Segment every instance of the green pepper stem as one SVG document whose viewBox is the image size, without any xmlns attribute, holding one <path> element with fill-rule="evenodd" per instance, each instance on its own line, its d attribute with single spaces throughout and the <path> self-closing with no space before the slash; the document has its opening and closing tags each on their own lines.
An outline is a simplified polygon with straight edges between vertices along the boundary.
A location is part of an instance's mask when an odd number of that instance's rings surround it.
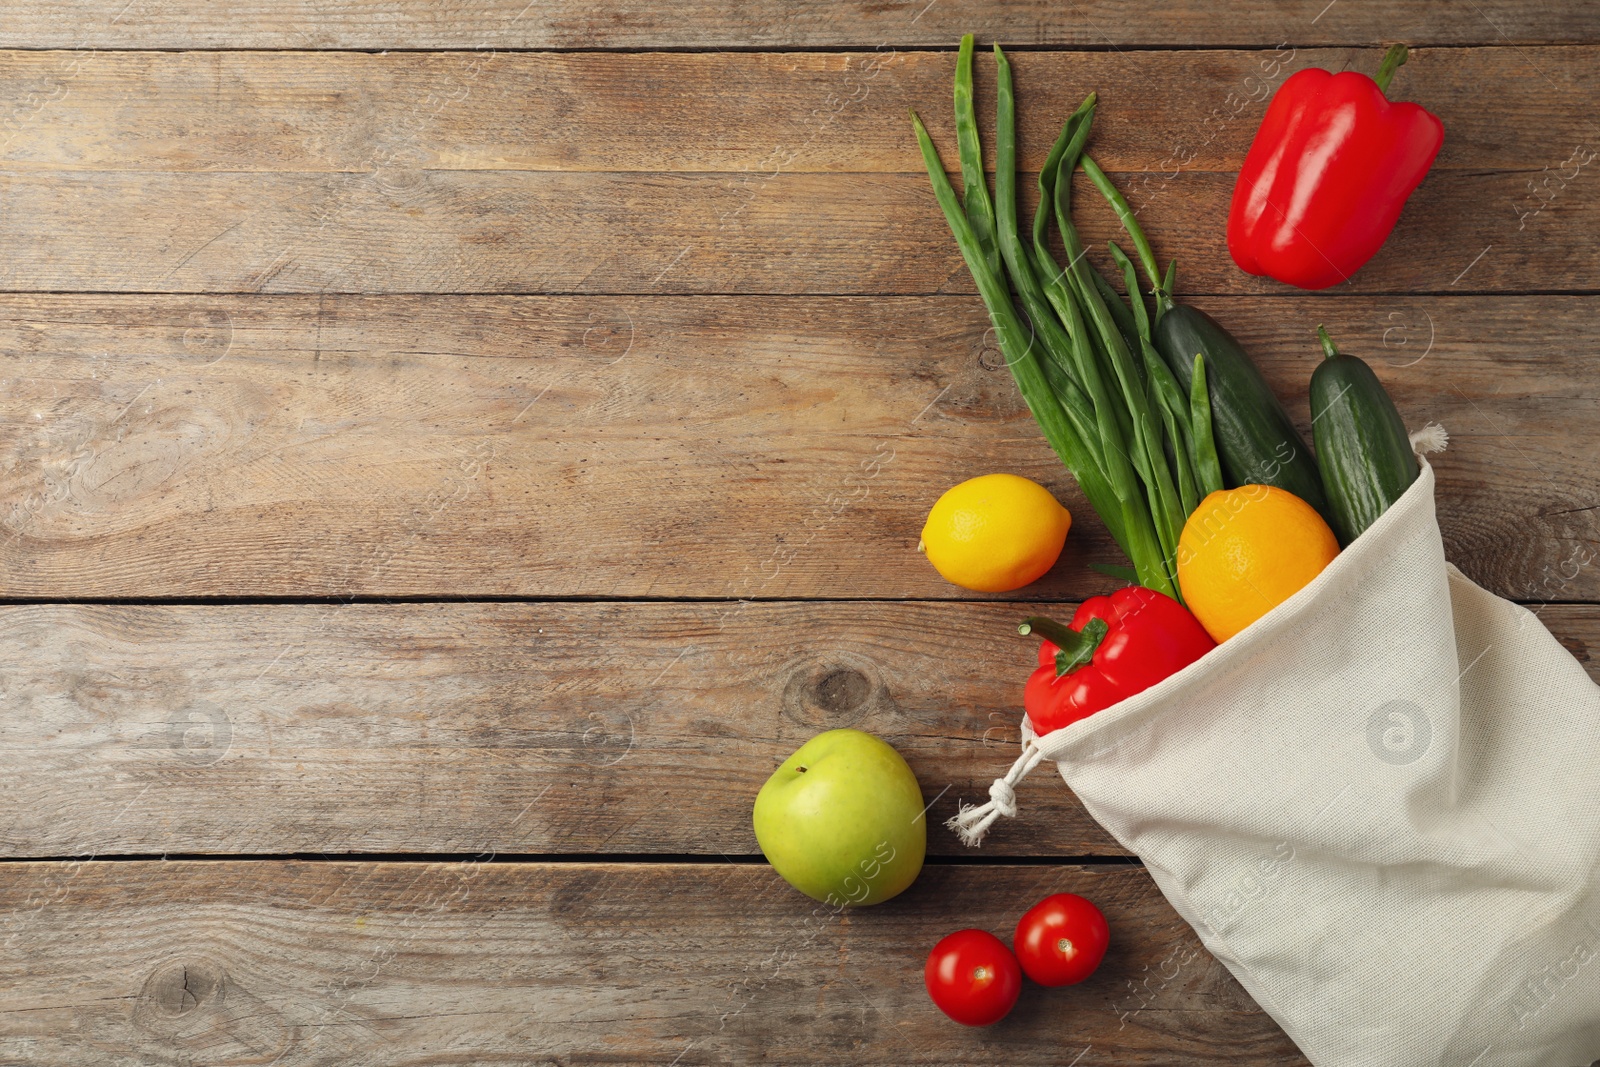
<svg viewBox="0 0 1600 1067">
<path fill-rule="evenodd" d="M 1377 74 L 1374 80 L 1380 91 L 1386 91 L 1389 84 L 1397 69 L 1407 61 L 1409 52 L 1407 46 L 1403 44 L 1396 44 L 1387 51 Z"/>
<path fill-rule="evenodd" d="M 1317 333 L 1326 359 L 1333 359 L 1338 357 L 1339 353 L 1333 342 L 1323 326 L 1320 323 L 1317 327 Z"/>
<path fill-rule="evenodd" d="M 1109 631 L 1109 626 L 1101 618 L 1090 618 L 1080 633 L 1047 617 L 1028 617 L 1018 626 L 1018 632 L 1025 636 L 1034 634 L 1056 645 L 1060 650 L 1056 657 L 1056 676 L 1060 677 L 1088 664 Z"/>
<path fill-rule="evenodd" d="M 1036 616 L 1025 619 L 1018 627 L 1018 633 L 1023 636 L 1035 635 L 1051 642 L 1062 648 L 1077 641 L 1078 634 L 1065 625 L 1047 617 Z"/>
</svg>

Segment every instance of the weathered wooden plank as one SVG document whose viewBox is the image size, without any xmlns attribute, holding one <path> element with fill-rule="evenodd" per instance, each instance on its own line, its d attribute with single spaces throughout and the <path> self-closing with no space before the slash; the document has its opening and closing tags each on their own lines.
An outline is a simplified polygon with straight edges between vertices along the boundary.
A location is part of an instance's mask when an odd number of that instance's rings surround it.
<svg viewBox="0 0 1600 1067">
<path fill-rule="evenodd" d="M 476 53 L 105 53 L 64 74 L 75 53 L 0 52 L 0 98 L 23 108 L 0 126 L 0 157 L 15 170 L 370 172 L 382 169 L 745 173 L 756 182 L 775 172 L 919 173 L 922 166 L 905 114 L 915 107 L 936 132 L 949 131 L 954 56 L 948 52 L 846 53 L 608 53 L 483 55 Z M 1272 92 L 1291 72 L 1308 67 L 1375 71 L 1380 50 L 1286 48 L 1260 51 L 1029 53 L 1016 57 L 1023 167 L 1036 170 L 1064 120 L 1091 89 L 1102 101 L 1093 152 L 1106 169 L 1150 173 L 1152 185 L 1173 171 L 1237 171 Z M 1600 77 L 1600 47 L 1417 49 L 1395 85 L 1396 95 L 1434 109 L 1449 131 L 1435 170 L 1550 170 L 1547 195 L 1576 180 L 1592 150 L 1561 167 L 1581 142 L 1596 148 L 1587 88 Z M 992 147 L 992 62 L 984 55 L 977 65 L 985 139 Z"/>
<path fill-rule="evenodd" d="M 218 863 L 92 863 L 8 865 L 0 869 L 0 907 L 11 950 L 0 955 L 0 1056 L 39 1065 L 180 1063 L 310 1065 L 627 1063 L 966 1064 L 1204 1064 L 1275 1067 L 1307 1062 L 1159 895 L 1141 867 L 931 867 L 896 901 L 839 916 L 788 889 L 768 869 L 746 865 Z M 1106 911 L 1114 946 L 1099 971 L 1079 987 L 1050 990 L 1028 984 L 1010 1017 L 990 1029 L 963 1028 L 938 1014 L 922 987 L 922 961 L 939 936 L 974 925 L 1007 937 L 1023 910 L 1049 892 L 1086 894 Z"/>
<path fill-rule="evenodd" d="M 948 484 L 982 472 L 1012 470 L 1051 486 L 1078 516 L 1062 564 L 1022 597 L 1072 599 L 1106 587 L 1086 564 L 1120 559 L 1028 416 L 990 339 L 977 298 L 651 298 L 11 296 L 0 300 L 0 528 L 0 595 L 42 597 L 263 595 L 406 596 L 961 597 L 913 551 L 926 510 Z M 1438 460 L 1441 520 L 1452 560 L 1501 594 L 1539 600 L 1600 600 L 1600 577 L 1590 565 L 1600 490 L 1589 447 L 1597 428 L 1589 354 L 1599 343 L 1593 297 L 1238 298 L 1200 301 L 1244 339 L 1303 426 L 1309 419 L 1304 387 L 1317 355 L 1309 330 L 1321 320 L 1349 350 L 1372 358 L 1411 425 L 1437 419 L 1455 434 L 1455 446 Z"/>
<path fill-rule="evenodd" d="M 853 725 L 888 738 L 911 761 L 930 803 L 931 849 L 948 855 L 966 852 L 941 824 L 963 799 L 979 798 L 1014 757 L 1022 686 L 1034 652 L 1014 631 L 1020 610 L 1002 605 L 723 602 L 664 604 L 468 604 L 223 607 L 10 606 L 0 609 L 0 682 L 7 704 L 1 774 L 10 813 L 0 837 L 9 856 L 346 851 L 757 853 L 749 813 L 757 790 L 780 761 L 822 729 Z M 1029 831 L 998 835 L 986 854 L 1123 854 L 1048 774 L 1025 790 Z"/>
<path fill-rule="evenodd" d="M 697 175 L 403 170 L 371 174 L 16 172 L 0 177 L 7 210 L 0 218 L 0 289 L 13 291 L 183 292 L 912 294 L 973 290 L 923 174 Z M 1579 187 L 1544 202 L 1530 199 L 1528 174 L 1447 172 L 1431 176 L 1414 197 L 1390 242 L 1348 285 L 1346 292 L 1600 289 L 1600 247 L 1587 236 L 1600 229 L 1600 199 Z M 1247 276 L 1232 265 L 1223 236 L 1233 177 L 1218 173 L 1182 173 L 1145 193 L 1142 217 L 1162 258 L 1177 257 L 1184 291 L 1195 293 L 1283 292 L 1279 283 Z M 1120 233 L 1108 207 L 1092 201 L 1083 213 L 1082 232 L 1092 247 Z"/>
<path fill-rule="evenodd" d="M 918 0 L 801 4 L 772 0 L 695 0 L 662 7 L 558 0 L 485 0 L 467 7 L 443 6 L 428 0 L 245 0 L 221 10 L 200 0 L 115 0 L 34 0 L 9 12 L 0 30 L 0 47 L 117 48 L 746 48 L 943 46 L 969 31 L 1019 44 L 1094 47 L 1268 45 L 1291 39 L 1366 46 L 1400 39 L 1414 44 L 1581 43 L 1600 37 L 1600 21 L 1588 4 L 1536 5 L 1507 0 L 1479 0 L 1465 7 L 1425 0 L 1288 0 L 1268 5 L 1242 0 L 1197 4 L 1097 0 L 1065 7 L 1042 0 L 987 0 L 957 4 Z"/>
<path fill-rule="evenodd" d="M 962 800 L 978 802 L 1015 757 L 1022 683 L 1034 664 L 1032 647 L 1013 630 L 1023 612 L 1016 605 L 852 602 L 206 606 L 14 605 L 0 608 L 0 690 L 8 710 L 0 730 L 0 778 L 8 817 L 0 831 L 0 850 L 10 857 L 171 853 L 412 852 L 758 854 L 749 819 L 755 794 L 775 766 L 818 731 L 849 726 L 881 735 L 906 756 L 928 799 L 931 853 L 971 856 L 942 825 Z M 995 828 L 981 855 L 1121 855 L 1125 851 L 1096 825 L 1047 765 L 1019 789 L 1020 816 Z M 1540 617 L 1592 671 L 1600 673 L 1600 607 L 1546 605 Z"/>
</svg>

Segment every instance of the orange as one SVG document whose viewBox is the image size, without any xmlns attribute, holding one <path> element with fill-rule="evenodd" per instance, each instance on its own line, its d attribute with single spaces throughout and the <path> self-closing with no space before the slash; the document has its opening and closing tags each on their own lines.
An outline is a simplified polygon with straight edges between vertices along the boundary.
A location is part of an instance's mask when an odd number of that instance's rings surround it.
<svg viewBox="0 0 1600 1067">
<path fill-rule="evenodd" d="M 1250 485 L 1209 494 L 1189 517 L 1180 535 L 1177 557 L 1178 581 L 1185 603 L 1215 641 L 1222 642 L 1235 635 L 1311 582 L 1340 551 L 1335 535 L 1315 509 L 1295 495 L 1273 486 Z"/>
<path fill-rule="evenodd" d="M 918 547 L 946 580 L 965 588 L 986 592 L 1008 592 L 1035 581 L 1055 565 L 1071 524 L 1071 514 L 1042 486 L 1025 477 L 1000 473 L 972 478 L 946 491 L 930 510 Z"/>
</svg>

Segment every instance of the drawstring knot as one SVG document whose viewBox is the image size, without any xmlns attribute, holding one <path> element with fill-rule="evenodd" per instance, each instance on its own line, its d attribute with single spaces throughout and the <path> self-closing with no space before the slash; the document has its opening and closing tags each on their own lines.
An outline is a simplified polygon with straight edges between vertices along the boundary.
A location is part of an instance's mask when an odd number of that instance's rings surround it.
<svg viewBox="0 0 1600 1067">
<path fill-rule="evenodd" d="M 988 791 L 989 801 L 982 805 L 963 804 L 955 816 L 946 821 L 946 825 L 969 847 L 978 846 L 993 823 L 1000 817 L 1012 818 L 1017 815 L 1015 785 L 1025 778 L 1044 757 L 1029 723 L 1024 719 L 1022 734 L 1022 752 L 1004 777 L 994 780 Z"/>
</svg>

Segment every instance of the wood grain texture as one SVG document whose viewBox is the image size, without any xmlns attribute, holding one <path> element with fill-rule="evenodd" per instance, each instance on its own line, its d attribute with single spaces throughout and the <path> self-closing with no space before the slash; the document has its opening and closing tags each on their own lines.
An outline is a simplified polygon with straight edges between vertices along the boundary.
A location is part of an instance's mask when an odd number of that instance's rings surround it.
<svg viewBox="0 0 1600 1067">
<path fill-rule="evenodd" d="M 408 170 L 347 174 L 29 172 L 0 176 L 7 212 L 0 216 L 0 290 L 77 292 L 282 293 L 913 294 L 974 291 L 924 175 L 752 174 L 639 174 Z M 1526 172 L 1446 172 L 1430 177 L 1413 197 L 1390 242 L 1343 288 L 1346 293 L 1600 290 L 1600 199 L 1577 185 L 1531 215 Z M 1282 293 L 1281 284 L 1245 275 L 1233 266 L 1223 241 L 1232 176 L 1187 171 L 1152 191 L 1141 217 L 1162 260 L 1175 256 L 1184 293 Z M 1121 234 L 1108 207 L 1087 203 L 1080 228 L 1091 248 Z"/>
<path fill-rule="evenodd" d="M 838 915 L 790 890 L 764 865 L 143 863 L 7 864 L 0 872 L 0 914 L 8 914 L 8 951 L 0 956 L 0 1057 L 40 1065 L 176 1063 L 442 1067 L 455 1064 L 650 1063 L 930 1064 L 1031 1063 L 1293 1067 L 1307 1062 L 1165 902 L 1141 867 L 929 867 L 906 894 L 880 906 Z M 1107 914 L 1114 946 L 1100 970 L 1080 986 L 1053 990 L 1027 985 L 1015 1010 L 994 1028 L 964 1028 L 939 1015 L 922 987 L 923 958 L 942 934 L 971 925 L 1006 932 L 1033 901 L 1062 890 L 1093 898 Z"/>
<path fill-rule="evenodd" d="M 7 54 L 0 75 L 17 102 L 0 128 L 5 134 L 0 287 L 14 290 L 226 292 L 925 293 L 972 290 L 913 151 L 903 111 L 920 106 L 948 150 L 950 55 L 611 55 L 109 54 Z M 1600 227 L 1600 202 L 1583 183 L 1594 156 L 1584 88 L 1597 74 L 1594 48 L 1422 50 L 1406 76 L 1452 130 L 1438 172 L 1419 190 L 1394 238 L 1346 290 L 1600 289 L 1600 256 L 1585 235 Z M 1177 256 L 1187 292 L 1278 292 L 1281 286 L 1234 270 L 1221 238 L 1232 178 L 1272 84 L 1300 65 L 1365 62 L 1365 53 L 1332 50 L 1019 56 L 1026 165 L 1052 140 L 1053 126 L 1092 85 L 1107 94 L 1099 151 L 1140 211 L 1162 254 Z M 1091 246 L 1119 232 L 1110 213 L 1088 193 L 1083 230 Z"/>
<path fill-rule="evenodd" d="M 979 854 L 963 848 L 942 824 L 965 801 L 978 803 L 1015 758 L 1021 691 L 1035 651 L 1013 630 L 1022 612 L 1011 604 L 780 603 L 163 606 L 32 605 L 0 607 L 0 694 L 8 711 L 0 731 L 0 777 L 8 817 L 0 837 L 5 856 L 390 852 L 757 855 L 749 814 L 757 791 L 776 765 L 824 728 L 855 727 L 884 737 L 906 757 L 929 801 L 929 852 L 967 857 L 1124 855 L 1046 764 L 1018 789 L 1020 816 L 996 826 Z M 1600 607 L 1547 605 L 1539 616 L 1590 671 L 1600 674 Z"/>
<path fill-rule="evenodd" d="M 932 496 L 959 478 L 1004 468 L 1044 481 L 1078 516 L 1067 553 L 1048 579 L 1016 595 L 1057 612 L 1110 584 L 1086 565 L 1120 561 L 1017 399 L 906 134 L 905 108 L 918 108 L 948 151 L 952 46 L 967 29 L 1018 49 L 1025 168 L 1089 88 L 1104 101 L 1096 145 L 1191 292 L 1251 347 L 1303 426 L 1315 322 L 1376 365 L 1409 423 L 1443 422 L 1455 441 L 1435 465 L 1449 557 L 1490 589 L 1525 600 L 1594 674 L 1600 602 L 1594 295 L 1462 295 L 1600 291 L 1591 86 L 1600 75 L 1600 8 L 1493 0 L 1174 4 L 1005 2 L 579 4 L 569 0 L 40 1 L 0 9 L 0 288 L 0 330 L 0 598 L 326 597 L 329 604 L 0 603 L 0 938 L 0 1062 L 103 1064 L 996 1063 L 1302 1065 L 1306 1062 L 1162 899 L 1140 866 L 1034 861 L 1122 853 L 1047 766 L 1018 792 L 1022 812 L 972 854 L 939 824 L 1010 763 L 1029 648 L 1011 631 L 1022 605 L 978 600 L 943 583 L 912 548 Z M 1339 294 L 1293 295 L 1233 270 L 1220 236 L 1232 178 L 1273 85 L 1305 65 L 1370 70 L 1393 39 L 1416 46 L 1396 93 L 1440 113 L 1450 134 L 1437 166 L 1381 256 Z M 885 736 L 906 755 L 925 789 L 934 862 L 908 894 L 880 908 L 835 917 L 792 892 L 757 858 L 748 807 L 770 768 L 816 731 L 850 724 Z M 927 948 L 962 925 L 1008 933 L 1023 908 L 1064 889 L 1089 894 L 1111 918 L 1115 950 L 1095 979 L 1071 991 L 1030 988 L 1005 1024 L 975 1032 L 939 1017 L 919 981 Z M 477 853 L 464 863 L 284 861 L 294 853 Z M 354 603 L 345 597 L 548 598 L 530 602 Z M 1098 202 L 1082 209 L 1091 245 L 1117 232 Z M 605 856 L 742 857 L 746 862 L 587 862 Z M 113 863 L 86 857 L 170 853 L 235 859 Z"/>
<path fill-rule="evenodd" d="M 928 507 L 945 487 L 982 472 L 1013 470 L 1051 487 L 1078 516 L 1061 564 L 1019 597 L 1072 600 L 1108 587 L 1086 564 L 1120 559 L 1026 412 L 992 342 L 977 298 L 384 298 L 332 296 L 276 297 L 16 296 L 0 299 L 0 595 L 15 597 L 350 596 L 961 597 L 913 550 Z M 1437 462 L 1440 519 L 1450 557 L 1477 581 L 1506 596 L 1537 601 L 1600 599 L 1594 549 L 1600 490 L 1590 448 L 1597 426 L 1590 352 L 1600 343 L 1592 297 L 1299 297 L 1208 298 L 1198 302 L 1238 334 L 1303 427 L 1315 322 L 1375 365 L 1410 425 L 1441 421 L 1456 441 Z"/>
<path fill-rule="evenodd" d="M 226 607 L 11 606 L 0 609 L 0 687 L 7 707 L 1 773 L 10 812 L 0 840 L 8 856 L 175 853 L 416 852 L 758 854 L 749 819 L 755 794 L 777 764 L 821 729 L 852 726 L 883 736 L 907 756 L 930 804 L 930 847 L 937 855 L 967 852 L 942 825 L 962 799 L 976 802 L 1016 756 L 1021 689 L 1035 652 L 1014 630 L 1022 612 L 1005 605 L 726 602 L 675 604 L 464 604 Z M 1028 828 L 995 834 L 985 854 L 1126 854 L 1079 807 L 1057 777 L 1042 772 L 1024 791 Z"/>
<path fill-rule="evenodd" d="M 0 112 L 0 157 L 10 170 L 196 172 L 546 171 L 745 174 L 753 184 L 775 173 L 922 173 L 922 164 L 905 113 L 915 107 L 938 136 L 952 129 L 953 53 L 887 53 L 297 53 L 109 52 L 88 58 L 72 52 L 0 52 L 0 100 L 13 106 Z M 1135 190 L 1152 192 L 1173 171 L 1237 171 L 1274 89 L 1293 72 L 1310 67 L 1375 71 L 1382 52 L 1368 48 L 1287 47 L 1242 51 L 1025 53 L 1015 56 L 1023 169 L 1037 170 L 1064 120 L 1092 89 L 1101 102 L 1092 151 L 1103 168 L 1140 174 Z M 1596 127 L 1585 106 L 1600 71 L 1600 47 L 1416 48 L 1395 84 L 1395 94 L 1438 113 L 1449 133 L 1433 170 L 1552 170 L 1546 196 L 1565 191 L 1560 165 L 1583 142 L 1596 149 Z M 982 127 L 992 155 L 993 61 L 982 54 L 975 65 Z"/>
<path fill-rule="evenodd" d="M 797 4 L 776 0 L 694 0 L 669 6 L 554 0 L 489 0 L 464 6 L 423 0 L 248 0 L 220 9 L 201 0 L 116 0 L 37 0 L 13 6 L 0 26 L 0 47 L 117 48 L 748 48 L 944 46 L 968 31 L 1018 44 L 1094 47 L 1268 45 L 1285 40 L 1371 45 L 1401 40 L 1414 44 L 1585 42 L 1600 36 L 1600 19 L 1588 4 L 1540 5 L 1508 0 L 1479 0 L 1464 6 L 1423 0 L 1291 0 L 1270 4 L 1233 0 L 1203 4 L 1095 0 L 1066 7 L 1043 0 L 985 0 L 959 4 L 921 0 L 854 0 L 845 3 Z"/>
</svg>

